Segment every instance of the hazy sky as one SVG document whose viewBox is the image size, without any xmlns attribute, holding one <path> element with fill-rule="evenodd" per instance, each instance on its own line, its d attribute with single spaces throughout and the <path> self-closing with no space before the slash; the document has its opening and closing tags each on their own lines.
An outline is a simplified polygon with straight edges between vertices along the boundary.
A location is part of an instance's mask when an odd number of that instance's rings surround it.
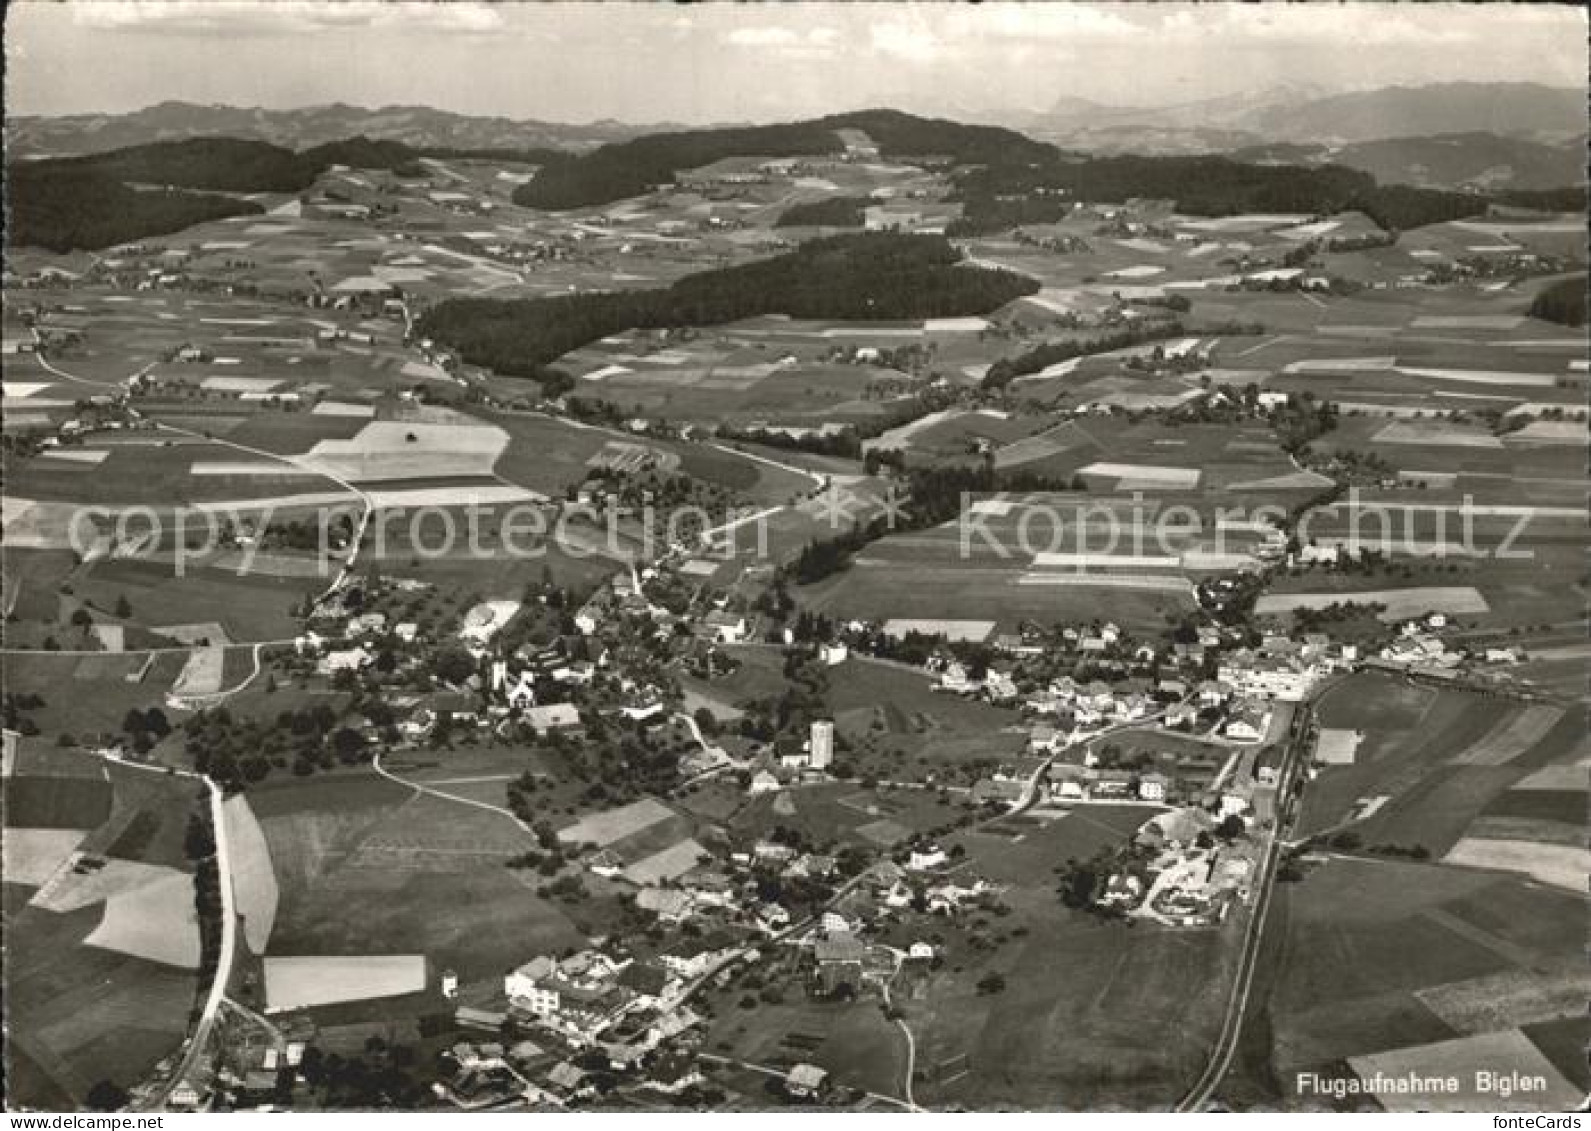
<svg viewBox="0 0 1591 1131">
<path fill-rule="evenodd" d="M 1338 90 L 1456 80 L 1586 83 L 1586 14 L 1575 5 L 1334 3 L 1287 4 L 881 3 L 868 4 L 400 3 L 201 0 L 182 4 L 131 0 L 14 0 L 6 13 L 7 106 L 19 114 L 129 110 L 168 99 L 278 108 L 338 101 L 361 105 L 424 104 L 463 112 L 573 122 L 610 118 L 644 122 L 770 120 L 873 105 L 962 114 L 1046 108 L 1065 95 L 1118 104 L 1157 104 L 1293 83 Z"/>
</svg>

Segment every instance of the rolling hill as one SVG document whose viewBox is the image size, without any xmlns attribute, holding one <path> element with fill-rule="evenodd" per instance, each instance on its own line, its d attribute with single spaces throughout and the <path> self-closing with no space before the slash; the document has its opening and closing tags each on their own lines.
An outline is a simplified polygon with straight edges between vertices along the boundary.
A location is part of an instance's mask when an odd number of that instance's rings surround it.
<svg viewBox="0 0 1591 1131">
<path fill-rule="evenodd" d="M 514 201 L 525 206 L 556 211 L 609 203 L 644 193 L 652 185 L 671 182 L 677 172 L 736 156 L 793 157 L 835 154 L 844 148 L 839 131 L 853 131 L 867 135 L 882 157 L 936 155 L 956 164 L 1054 159 L 1056 149 L 1012 130 L 918 117 L 898 111 L 877 109 L 781 124 L 696 130 L 647 135 L 599 149 L 545 169 L 535 180 L 515 191 Z"/>
<path fill-rule="evenodd" d="M 168 101 L 126 114 L 82 114 L 58 117 L 8 116 L 5 125 L 6 150 L 10 158 L 91 153 L 163 141 L 220 136 L 257 140 L 299 149 L 359 135 L 401 142 L 417 148 L 504 149 L 558 148 L 579 151 L 665 127 L 602 122 L 579 125 L 463 115 L 421 106 L 390 106 L 374 109 L 338 104 L 281 110 L 210 105 Z"/>
<path fill-rule="evenodd" d="M 1540 190 L 1583 184 L 1586 179 L 1584 136 L 1561 144 L 1481 132 L 1394 138 L 1329 146 L 1280 143 L 1244 147 L 1229 154 L 1233 159 L 1266 163 L 1313 164 L 1333 163 L 1366 172 L 1381 182 L 1445 188 Z"/>
</svg>

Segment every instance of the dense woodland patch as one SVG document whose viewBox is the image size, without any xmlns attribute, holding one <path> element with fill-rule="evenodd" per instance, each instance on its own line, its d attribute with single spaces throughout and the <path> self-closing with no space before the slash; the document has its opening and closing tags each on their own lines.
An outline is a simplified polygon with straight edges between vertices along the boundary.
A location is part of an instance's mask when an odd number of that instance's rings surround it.
<svg viewBox="0 0 1591 1131">
<path fill-rule="evenodd" d="M 1587 276 L 1582 274 L 1560 280 L 1545 288 L 1530 305 L 1529 314 L 1533 317 L 1571 327 L 1581 327 L 1587 323 Z"/>
<path fill-rule="evenodd" d="M 505 300 L 462 298 L 446 300 L 425 313 L 418 323 L 420 333 L 458 349 L 466 361 L 508 375 L 533 377 L 555 392 L 569 386 L 568 378 L 547 369 L 547 365 L 570 350 L 624 330 L 684 325 L 713 325 L 761 315 L 780 314 L 794 318 L 883 321 L 983 315 L 1038 288 L 1037 282 L 1010 272 L 962 266 L 960 252 L 942 237 L 869 233 L 810 240 L 791 252 L 765 260 L 689 275 L 666 288 Z"/>
</svg>

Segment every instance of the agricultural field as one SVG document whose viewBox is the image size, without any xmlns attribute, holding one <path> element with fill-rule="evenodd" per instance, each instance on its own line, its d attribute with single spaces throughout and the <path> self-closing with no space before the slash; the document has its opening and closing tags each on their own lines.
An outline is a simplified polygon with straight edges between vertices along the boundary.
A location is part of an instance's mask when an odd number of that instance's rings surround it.
<svg viewBox="0 0 1591 1131">
<path fill-rule="evenodd" d="M 965 818 L 966 808 L 951 795 L 940 795 L 930 790 L 862 786 L 844 783 L 808 786 L 750 799 L 737 809 L 730 820 L 731 830 L 751 831 L 779 825 L 799 831 L 818 845 L 851 845 L 885 850 L 907 843 L 912 837 L 949 827 Z"/>
<path fill-rule="evenodd" d="M 72 749 L 22 749 L 0 785 L 5 815 L 4 922 L 8 946 L 8 1091 L 14 1102 L 51 1110 L 79 1108 L 90 1087 L 104 1078 L 128 1087 L 183 1041 L 198 993 L 200 946 L 191 863 L 183 851 L 186 822 L 198 801 L 195 783 L 153 771 L 109 763 Z"/>
<path fill-rule="evenodd" d="M 784 1072 L 798 1063 L 813 1063 L 831 1072 L 837 1085 L 892 1097 L 901 1097 L 906 1063 L 905 1041 L 898 1029 L 883 1018 L 875 1002 L 786 1001 L 774 1005 L 759 1001 L 754 1010 L 744 1010 L 733 1001 L 725 1002 L 707 1037 L 707 1051 Z M 751 1093 L 760 1098 L 766 1095 L 761 1081 L 747 1073 Z M 728 1071 L 721 1076 L 728 1082 L 739 1078 Z"/>
<path fill-rule="evenodd" d="M 280 898 L 263 957 L 355 958 L 361 956 L 424 955 L 429 973 L 421 992 L 434 992 L 436 973 L 451 968 L 466 982 L 496 976 L 532 955 L 582 943 L 583 936 L 560 907 L 535 895 L 536 874 L 507 868 L 504 862 L 533 846 L 535 840 L 506 815 L 415 792 L 366 770 L 309 779 L 272 780 L 250 791 L 249 800 L 261 826 Z M 405 998 L 396 998 L 370 1008 L 400 1008 Z M 347 907 L 360 906 L 359 916 L 347 916 Z"/>
<path fill-rule="evenodd" d="M 967 848 L 967 868 L 999 885 L 1011 915 L 995 920 L 1008 941 L 991 951 L 958 953 L 903 1005 L 926 1077 L 916 1088 L 918 1102 L 941 1106 L 1077 1109 L 1117 1106 L 1149 1111 L 1172 1106 L 1202 1067 L 1204 1053 L 1223 1004 L 1229 952 L 1222 943 L 1232 924 L 1212 932 L 1175 932 L 1099 921 L 1063 908 L 1053 890 L 1052 870 L 1071 857 L 1082 858 L 1131 836 L 1153 811 L 1129 806 L 1074 811 L 1016 839 L 982 832 L 961 832 L 953 840 Z M 975 985 L 991 970 L 1003 974 L 1006 989 L 993 995 L 978 992 Z M 1151 1043 L 1140 1039 L 1145 1027 L 1162 1035 Z"/>
<path fill-rule="evenodd" d="M 1120 575 L 1097 572 L 1034 571 L 1028 563 L 999 566 L 955 560 L 960 533 L 952 526 L 920 535 L 903 535 L 898 545 L 891 536 L 871 545 L 845 571 L 797 591 L 805 606 L 833 617 L 869 619 L 909 619 L 929 607 L 946 619 L 995 621 L 998 631 L 1013 631 L 1022 620 L 1056 621 L 1085 620 L 1113 621 L 1129 632 L 1157 628 L 1173 615 L 1181 616 L 1193 607 L 1192 585 L 1178 575 Z M 925 543 L 938 553 L 927 555 L 920 553 Z"/>
<path fill-rule="evenodd" d="M 1511 782 L 1509 789 L 1491 798 L 1444 858 L 1448 863 L 1514 872 L 1571 892 L 1578 891 L 1591 862 L 1583 836 L 1588 804 L 1587 741 L 1579 719 L 1570 711 L 1549 727 L 1543 712 L 1557 712 L 1554 708 L 1532 708 L 1511 720 L 1505 720 L 1484 740 L 1478 756 L 1501 759 L 1540 735 L 1524 757 L 1509 758 L 1509 764 L 1521 763 L 1533 771 Z"/>
<path fill-rule="evenodd" d="M 1394 1062 L 1434 1075 L 1446 1065 L 1473 1081 L 1472 1068 L 1545 1074 L 1553 1086 L 1542 1094 L 1517 1094 L 1508 1102 L 1530 1110 L 1559 1106 L 1566 1089 L 1584 1091 L 1589 1078 L 1583 1056 L 1565 1056 L 1559 1030 L 1566 1023 L 1585 1034 L 1575 896 L 1484 872 L 1409 863 L 1334 858 L 1308 866 L 1303 880 L 1280 885 L 1251 1009 L 1239 1069 L 1225 1086 L 1227 1102 L 1320 1106 L 1322 1101 L 1297 1092 L 1298 1073 L 1316 1071 L 1324 1077 L 1371 1073 Z M 1466 1090 L 1465 1106 L 1494 1103 Z M 1484 1055 L 1494 1045 L 1508 1055 Z"/>
<path fill-rule="evenodd" d="M 13 248 L 4 291 L 4 871 L 10 1096 L 31 1107 L 77 1109 L 100 1079 L 134 1086 L 189 1035 L 214 958 L 195 812 L 217 780 L 238 950 L 218 989 L 274 1022 L 426 1028 L 425 1044 L 363 1053 L 444 1106 L 480 1082 L 465 1071 L 433 1087 L 433 1045 L 503 1041 L 528 1077 L 598 1064 L 580 1051 L 683 1021 L 686 1039 L 621 1067 L 619 1052 L 568 1105 L 654 1110 L 673 1053 L 708 1082 L 666 1102 L 749 1110 L 784 1102 L 779 1077 L 812 1062 L 866 1110 L 1165 1110 L 1181 1105 L 1324 1107 L 1298 1081 L 1499 1069 L 1545 1080 L 1520 1106 L 1560 1111 L 1591 1092 L 1582 965 L 1586 839 L 1586 339 L 1555 302 L 1583 271 L 1584 218 L 1501 205 L 1507 166 L 1440 197 L 1255 157 L 1198 159 L 1185 194 L 1154 157 L 1051 153 L 1014 135 L 883 112 L 867 130 L 792 122 L 763 153 L 743 129 L 583 148 L 630 134 L 605 122 L 563 157 L 520 147 L 427 148 L 234 192 L 261 211 L 71 255 Z M 1216 924 L 1114 914 L 1120 883 L 1083 912 L 1060 894 L 1151 822 L 1167 836 L 1234 841 L 1253 748 L 1216 735 L 1288 658 L 1323 655 L 1336 673 L 1296 713 L 1316 742 L 1295 798 L 1276 797 L 1274 741 L 1257 771 L 1250 844 L 1274 833 L 1280 859 L 1262 924 L 1233 904 Z M 500 1008 L 506 971 L 595 948 L 622 962 L 630 990 L 699 959 L 688 1000 L 598 1031 L 574 1004 L 631 1005 L 629 994 L 563 986 L 556 1037 L 516 1003 L 500 1033 L 435 1032 L 458 1005 Z M 1398 624 L 1442 612 L 1441 640 L 1471 656 L 1453 682 L 1393 675 L 1373 657 Z M 1059 802 L 1043 788 L 1054 761 L 1083 762 L 1132 801 Z M 823 942 L 856 996 L 831 1002 L 809 992 Z M 1198 734 L 1160 728 L 1145 699 L 1199 706 Z M 1214 1096 L 1202 1084 L 1242 1003 L 1241 1040 Z M 358 1066 L 341 1054 L 309 1088 L 329 1108 Z M 363 146 L 379 153 L 418 113 L 390 107 Z M 952 659 L 988 684 L 977 696 L 939 691 Z M 1485 1108 L 1500 1102 L 1469 1084 L 1457 1098 L 1381 1106 Z M 564 139 L 568 129 L 502 120 L 494 135 Z M 1264 703 L 1272 741 L 1289 732 L 1295 705 Z M 1231 992 L 1259 946 L 1251 993 Z"/>
<path fill-rule="evenodd" d="M 118 732 L 128 709 L 144 710 L 160 704 L 187 662 L 186 650 L 153 653 L 85 654 L 40 651 L 6 655 L 4 666 L 7 692 L 36 695 L 42 699 L 42 705 L 28 713 L 43 734 L 53 739 L 64 733 L 86 743 L 96 735 Z"/>
<path fill-rule="evenodd" d="M 1359 740 L 1348 764 L 1325 765 L 1306 789 L 1298 833 L 1307 836 L 1348 829 L 1366 846 L 1422 847 L 1436 859 L 1451 851 L 1481 814 L 1492 811 L 1519 781 L 1567 756 L 1580 740 L 1581 722 L 1576 712 L 1546 705 L 1520 705 L 1471 693 L 1414 685 L 1387 674 L 1359 673 L 1330 690 L 1317 707 L 1322 726 L 1358 734 Z"/>
</svg>

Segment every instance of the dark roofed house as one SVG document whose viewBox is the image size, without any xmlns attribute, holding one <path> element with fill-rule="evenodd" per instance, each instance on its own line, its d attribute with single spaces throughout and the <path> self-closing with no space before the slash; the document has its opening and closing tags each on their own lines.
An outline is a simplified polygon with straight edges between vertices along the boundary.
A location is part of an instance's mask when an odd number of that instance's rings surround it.
<svg viewBox="0 0 1591 1131">
<path fill-rule="evenodd" d="M 479 1008 L 468 1006 L 461 1006 L 454 1012 L 455 1021 L 462 1027 L 495 1031 L 499 1030 L 508 1017 L 506 1011 Z"/>
</svg>

